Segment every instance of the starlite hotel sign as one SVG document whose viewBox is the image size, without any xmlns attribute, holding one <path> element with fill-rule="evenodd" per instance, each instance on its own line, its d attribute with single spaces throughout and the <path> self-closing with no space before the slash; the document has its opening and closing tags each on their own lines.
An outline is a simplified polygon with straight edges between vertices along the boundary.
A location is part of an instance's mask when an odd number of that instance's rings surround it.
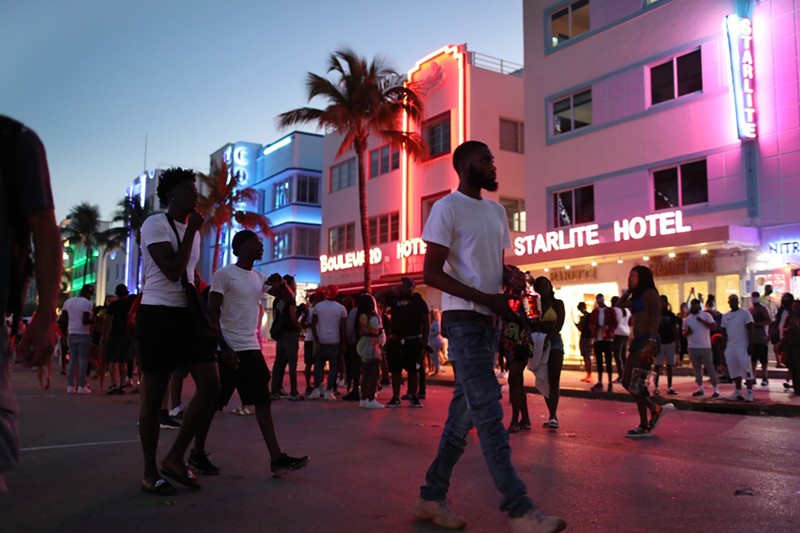
<svg viewBox="0 0 800 533">
<path fill-rule="evenodd" d="M 757 138 L 754 64 L 753 47 L 753 30 L 751 18 L 730 15 L 726 17 L 724 26 L 727 34 L 729 49 L 732 87 L 739 138 L 744 141 Z"/>
</svg>

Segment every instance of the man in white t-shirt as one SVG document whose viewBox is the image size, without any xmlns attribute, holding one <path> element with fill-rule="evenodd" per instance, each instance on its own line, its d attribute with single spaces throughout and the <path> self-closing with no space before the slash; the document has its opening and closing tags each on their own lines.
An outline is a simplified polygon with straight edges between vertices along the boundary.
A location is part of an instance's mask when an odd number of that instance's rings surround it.
<svg viewBox="0 0 800 533">
<path fill-rule="evenodd" d="M 324 393 L 324 400 L 334 400 L 338 363 L 346 347 L 346 328 L 347 312 L 346 308 L 334 300 L 338 294 L 338 287 L 331 285 L 323 289 L 326 300 L 317 303 L 311 310 L 311 320 L 310 324 L 314 340 L 315 368 L 315 383 L 317 387 L 307 398 L 312 399 L 319 399 L 323 394 L 322 388 L 324 367 L 327 361 L 329 368 L 327 387 Z"/>
<path fill-rule="evenodd" d="M 711 380 L 713 388 L 712 398 L 719 398 L 717 374 L 713 362 L 713 356 L 711 340 L 711 333 L 716 330 L 716 324 L 712 316 L 707 312 L 702 310 L 701 304 L 698 299 L 692 299 L 690 303 L 690 314 L 683 322 L 683 335 L 687 338 L 689 355 L 695 372 L 695 378 L 698 388 L 692 395 L 696 397 L 704 396 L 702 380 L 703 376 L 702 369 L 705 369 Z"/>
<path fill-rule="evenodd" d="M 84 285 L 81 290 L 79 296 L 70 298 L 65 301 L 62 312 L 66 317 L 68 325 L 68 343 L 70 358 L 67 373 L 67 393 L 92 394 L 86 380 L 88 362 L 91 350 L 91 330 L 93 305 L 91 300 L 95 288 L 91 285 Z M 76 388 L 74 374 L 76 361 L 78 365 L 78 385 Z"/>
<path fill-rule="evenodd" d="M 422 235 L 427 247 L 424 263 L 424 282 L 442 291 L 442 330 L 449 341 L 449 357 L 454 363 L 456 381 L 447 417 L 435 458 L 429 468 L 412 512 L 418 520 L 429 520 L 439 527 L 458 529 L 466 526 L 465 520 L 450 509 L 446 499 L 454 466 L 465 451 L 467 434 L 474 425 L 477 429 L 484 457 L 497 489 L 502 493 L 501 511 L 508 515 L 513 531 L 555 532 L 566 528 L 566 522 L 560 518 L 547 515 L 537 509 L 512 464 L 508 435 L 503 423 L 500 386 L 493 371 L 498 345 L 496 315 L 509 314 L 508 297 L 503 292 L 504 280 L 511 289 L 522 290 L 525 286 L 524 274 L 517 269 L 506 268 L 503 261 L 504 249 L 511 246 L 506 210 L 496 202 L 482 196 L 482 191 L 496 191 L 498 187 L 494 157 L 486 144 L 468 140 L 453 151 L 453 165 L 459 177 L 459 188 L 433 205 Z"/>
<path fill-rule="evenodd" d="M 739 297 L 733 293 L 727 300 L 731 310 L 723 315 L 721 325 L 723 340 L 723 349 L 729 374 L 734 381 L 736 389 L 727 399 L 732 401 L 743 400 L 750 402 L 754 401 L 752 389 L 755 382 L 755 377 L 750 360 L 753 343 L 753 318 L 749 311 L 739 307 Z M 746 394 L 742 396 L 742 385 L 743 377 L 747 388 Z"/>
<path fill-rule="evenodd" d="M 253 269 L 254 262 L 263 256 L 263 245 L 257 235 L 249 230 L 243 230 L 233 235 L 232 250 L 238 261 L 221 269 L 213 275 L 209 297 L 209 307 L 212 317 L 220 324 L 222 356 L 220 371 L 225 389 L 225 381 L 231 379 L 237 389 L 243 405 L 254 405 L 258 424 L 269 451 L 272 476 L 279 477 L 292 470 L 297 470 L 307 465 L 309 457 L 290 457 L 282 451 L 278 443 L 271 413 L 271 398 L 269 389 L 270 373 L 263 356 L 257 334 L 260 312 L 259 304 L 267 289 L 267 277 L 259 271 Z"/>
</svg>

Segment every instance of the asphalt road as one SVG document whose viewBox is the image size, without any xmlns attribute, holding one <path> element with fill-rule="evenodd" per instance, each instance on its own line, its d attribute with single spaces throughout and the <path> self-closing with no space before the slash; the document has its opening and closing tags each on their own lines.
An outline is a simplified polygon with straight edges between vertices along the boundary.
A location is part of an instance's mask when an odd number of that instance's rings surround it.
<svg viewBox="0 0 800 533">
<path fill-rule="evenodd" d="M 452 388 L 430 385 L 424 409 L 363 410 L 346 401 L 276 402 L 273 408 L 280 441 L 288 454 L 309 454 L 312 459 L 309 467 L 276 480 L 269 477 L 268 457 L 254 417 L 220 413 L 215 420 L 207 446 L 222 475 L 202 478 L 204 489 L 195 493 L 181 488 L 176 495 L 160 499 L 140 491 L 141 459 L 136 423 L 139 396 L 67 396 L 60 388 L 39 392 L 33 372 L 18 370 L 13 378 L 21 407 L 22 465 L 6 476 L 11 492 L 0 497 L 0 532 L 23 532 L 232 531 L 305 532 L 441 532 L 431 524 L 415 522 L 410 511 L 437 443 Z M 800 418 L 670 411 L 651 440 L 628 440 L 622 435 L 637 423 L 633 404 L 584 398 L 563 398 L 560 410 L 561 430 L 549 431 L 539 428 L 546 412 L 540 395 L 528 398 L 535 424 L 532 431 L 511 435 L 514 462 L 532 494 L 545 511 L 566 517 L 570 531 L 625 532 L 698 531 L 711 532 L 796 532 L 800 527 Z M 498 510 L 499 496 L 489 476 L 474 432 L 454 476 L 450 496 L 453 508 L 467 518 L 469 532 L 507 531 L 508 521 Z M 162 431 L 161 456 L 175 433 Z M 735 495 L 736 490 L 750 488 L 754 495 Z"/>
</svg>

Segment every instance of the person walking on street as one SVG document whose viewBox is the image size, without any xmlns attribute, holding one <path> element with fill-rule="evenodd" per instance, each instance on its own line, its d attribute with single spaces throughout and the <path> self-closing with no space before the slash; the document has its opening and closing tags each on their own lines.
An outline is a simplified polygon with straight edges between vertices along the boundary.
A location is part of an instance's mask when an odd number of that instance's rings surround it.
<svg viewBox="0 0 800 533">
<path fill-rule="evenodd" d="M 596 294 L 596 307 L 592 311 L 590 317 L 590 324 L 598 375 L 598 382 L 590 390 L 595 391 L 603 391 L 603 380 L 604 360 L 607 369 L 608 377 L 608 392 L 613 392 L 613 371 L 612 362 L 614 358 L 613 341 L 617 325 L 616 314 L 613 309 L 606 306 L 603 294 Z"/>
<path fill-rule="evenodd" d="M 753 351 L 753 317 L 748 311 L 739 307 L 739 297 L 733 293 L 727 300 L 731 310 L 723 315 L 721 324 L 722 342 L 721 348 L 724 353 L 728 371 L 735 384 L 735 390 L 733 394 L 725 399 L 734 401 L 743 400 L 750 402 L 754 401 L 752 388 L 755 383 L 755 376 L 751 361 L 751 355 Z M 742 383 L 744 379 L 747 390 L 746 394 L 742 396 Z"/>
<path fill-rule="evenodd" d="M 217 270 L 213 277 L 209 297 L 209 308 L 212 318 L 219 324 L 221 333 L 222 364 L 228 369 L 225 379 L 230 379 L 237 390 L 244 405 L 254 405 L 256 419 L 269 452 L 272 477 L 279 477 L 290 471 L 301 469 L 309 463 L 309 457 L 292 457 L 283 452 L 278 442 L 271 412 L 271 397 L 269 393 L 270 374 L 262 353 L 257 333 L 260 312 L 259 303 L 267 288 L 267 276 L 253 268 L 254 261 L 262 259 L 264 248 L 257 234 L 250 230 L 243 230 L 236 233 L 232 240 L 232 250 L 238 261 Z"/>
<path fill-rule="evenodd" d="M 93 323 L 92 314 L 93 305 L 91 299 L 94 293 L 94 285 L 83 285 L 78 296 L 67 299 L 63 305 L 62 312 L 68 324 L 68 341 L 70 357 L 67 373 L 67 394 L 91 394 L 92 392 L 87 383 L 88 364 L 91 351 L 91 327 Z M 74 381 L 77 362 L 78 382 Z"/>
<path fill-rule="evenodd" d="M 455 384 L 448 414 L 435 458 L 428 469 L 412 512 L 418 520 L 429 520 L 440 527 L 459 529 L 466 526 L 465 520 L 450 509 L 447 499 L 452 471 L 465 449 L 467 433 L 476 426 L 483 454 L 495 485 L 502 495 L 500 510 L 508 515 L 512 532 L 557 532 L 566 528 L 566 522 L 559 517 L 547 515 L 535 505 L 512 463 L 508 432 L 503 427 L 500 385 L 493 372 L 497 343 L 496 315 L 507 313 L 508 297 L 503 292 L 503 282 L 518 292 L 525 288 L 525 276 L 517 269 L 514 275 L 503 265 L 503 250 L 511 245 L 506 211 L 498 203 L 482 197 L 482 190 L 495 191 L 498 187 L 494 157 L 486 144 L 468 140 L 453 152 L 453 164 L 459 179 L 459 188 L 435 203 L 421 235 L 427 246 L 423 269 L 425 283 L 442 291 L 443 329 L 450 342 L 449 355 L 455 366 Z"/>
</svg>

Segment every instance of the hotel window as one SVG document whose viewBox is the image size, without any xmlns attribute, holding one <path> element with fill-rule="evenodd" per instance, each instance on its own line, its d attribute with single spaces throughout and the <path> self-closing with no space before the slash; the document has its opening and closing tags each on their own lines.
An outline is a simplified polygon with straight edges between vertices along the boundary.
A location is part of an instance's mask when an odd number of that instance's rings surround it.
<svg viewBox="0 0 800 533">
<path fill-rule="evenodd" d="M 334 254 L 353 250 L 355 247 L 355 223 L 351 221 L 351 223 L 335 227 L 329 229 L 328 246 L 328 254 Z"/>
<path fill-rule="evenodd" d="M 654 198 L 654 206 L 656 210 L 667 209 L 708 202 L 708 188 L 706 159 L 677 166 L 653 172 Z"/>
<path fill-rule="evenodd" d="M 550 29 L 552 46 L 557 46 L 563 42 L 589 31 L 590 27 L 590 13 L 589 0 L 578 0 L 551 14 L 551 25 Z"/>
<path fill-rule="evenodd" d="M 650 69 L 651 103 L 653 105 L 703 90 L 701 53 L 699 49 L 684 55 L 679 56 Z"/>
<path fill-rule="evenodd" d="M 594 198 L 593 185 L 557 192 L 553 194 L 553 226 L 556 228 L 580 224 L 589 223 L 594 221 Z"/>
<path fill-rule="evenodd" d="M 450 113 L 448 112 L 427 121 L 423 124 L 424 137 L 429 149 L 429 157 L 432 158 L 449 153 L 451 149 L 451 136 Z"/>
<path fill-rule="evenodd" d="M 522 233 L 526 232 L 526 221 L 525 202 L 521 199 L 506 198 L 500 197 L 499 202 L 505 209 L 510 230 L 514 232 L 518 232 Z"/>
<path fill-rule="evenodd" d="M 370 151 L 369 155 L 370 169 L 370 179 L 399 168 L 400 154 L 399 150 L 391 148 L 388 144 L 380 148 Z"/>
<path fill-rule="evenodd" d="M 371 217 L 368 222 L 369 223 L 370 237 L 373 245 L 386 243 L 399 240 L 399 212 L 392 213 Z"/>
<path fill-rule="evenodd" d="M 355 185 L 356 181 L 357 165 L 355 156 L 341 163 L 335 165 L 330 168 L 330 191 L 333 192 Z"/>
<path fill-rule="evenodd" d="M 593 124 L 592 123 L 592 92 L 590 87 L 589 89 L 573 94 L 553 102 L 553 121 L 554 135 L 558 135 Z"/>
<path fill-rule="evenodd" d="M 309 204 L 320 205 L 319 194 L 319 178 L 305 175 L 297 175 L 297 193 L 296 202 Z"/>
<path fill-rule="evenodd" d="M 273 196 L 272 209 L 275 210 L 285 206 L 292 202 L 292 178 L 288 178 L 273 184 Z"/>
<path fill-rule="evenodd" d="M 500 149 L 518 153 L 524 153 L 524 126 L 522 122 L 504 119 L 500 119 Z"/>
<path fill-rule="evenodd" d="M 431 210 L 435 202 L 447 195 L 451 192 L 447 190 L 425 197 L 421 198 L 421 227 L 425 228 L 424 227 L 426 223 Z"/>
<path fill-rule="evenodd" d="M 295 228 L 295 242 L 294 255 L 302 257 L 317 257 L 319 254 L 319 238 L 320 236 L 319 229 L 315 228 Z"/>
<path fill-rule="evenodd" d="M 286 231 L 277 232 L 273 234 L 272 260 L 278 260 L 286 258 L 291 255 L 291 230 L 284 230 Z"/>
</svg>

